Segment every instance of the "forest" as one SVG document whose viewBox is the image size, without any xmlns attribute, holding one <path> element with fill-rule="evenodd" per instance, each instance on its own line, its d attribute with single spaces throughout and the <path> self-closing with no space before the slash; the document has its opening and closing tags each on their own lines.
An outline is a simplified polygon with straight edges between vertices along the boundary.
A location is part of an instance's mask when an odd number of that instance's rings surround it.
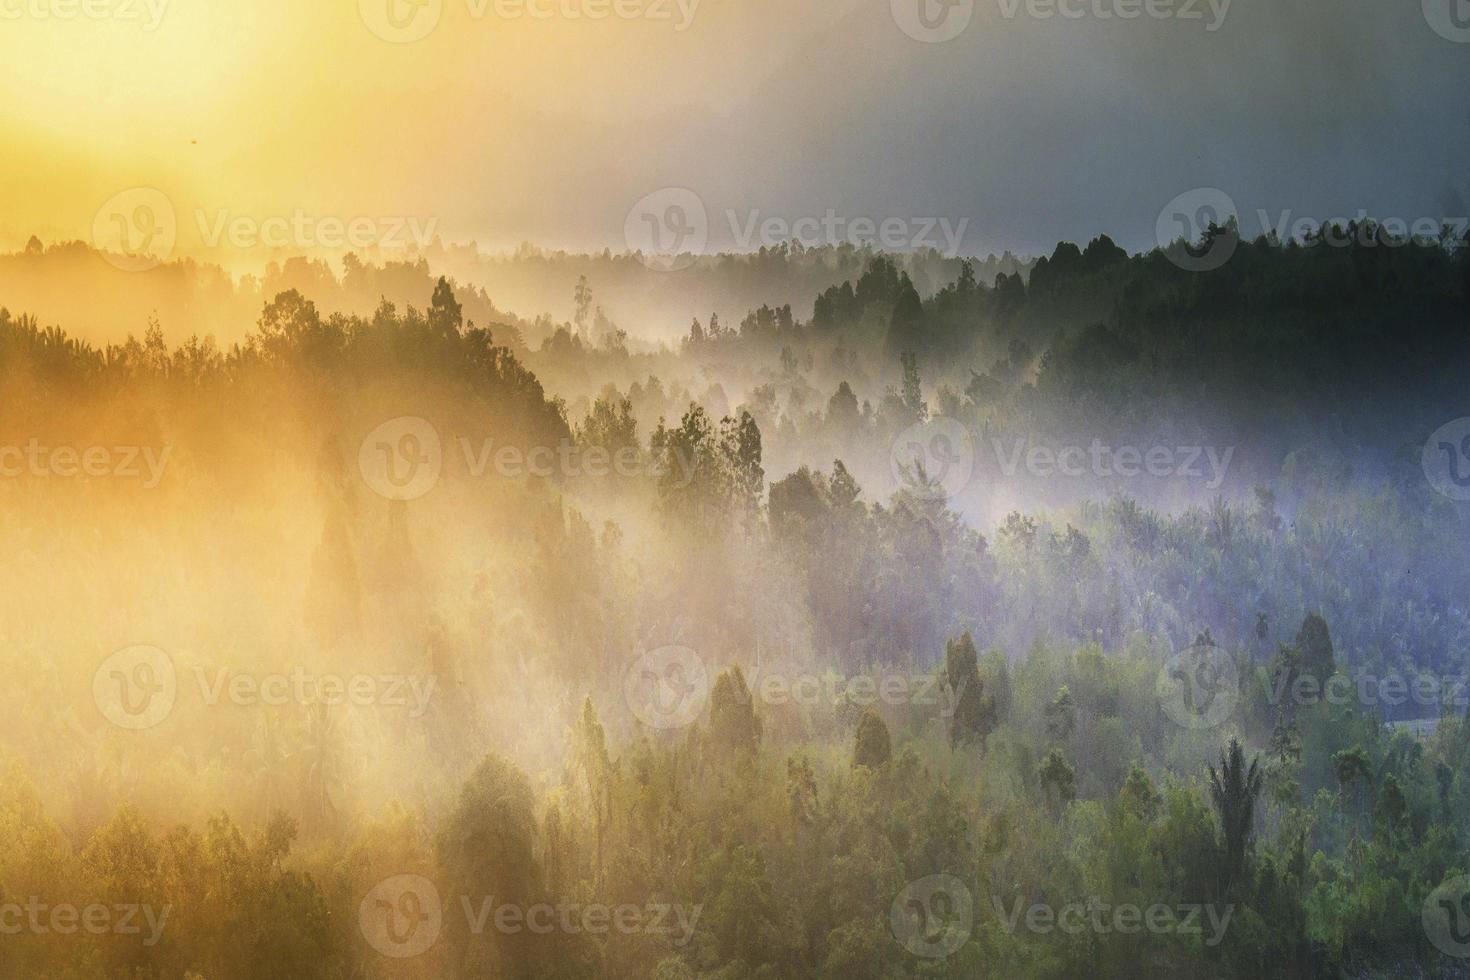
<svg viewBox="0 0 1470 980">
<path fill-rule="evenodd" d="M 1033 258 L 966 260 L 799 246 L 708 259 L 650 295 L 613 256 L 521 252 L 517 258 L 295 259 L 247 280 L 182 259 L 136 275 L 127 341 L 87 340 L 114 273 L 90 245 L 60 241 L 0 257 L 0 284 L 27 282 L 21 302 L 0 293 L 0 656 L 12 691 L 0 730 L 0 977 L 60 979 L 754 980 L 1015 977 L 1337 977 L 1470 975 L 1470 560 L 1470 407 L 1470 246 L 1398 239 L 1369 218 L 1336 236 L 1284 241 L 1214 224 L 1202 240 L 1132 254 L 1104 235 Z M 1225 267 L 1197 275 L 1173 259 L 1222 235 L 1240 238 Z M 682 334 L 650 338 L 640 302 L 690 322 Z M 495 288 L 509 265 L 525 276 L 509 300 Z M 65 328 L 38 302 L 66 302 Z"/>
</svg>

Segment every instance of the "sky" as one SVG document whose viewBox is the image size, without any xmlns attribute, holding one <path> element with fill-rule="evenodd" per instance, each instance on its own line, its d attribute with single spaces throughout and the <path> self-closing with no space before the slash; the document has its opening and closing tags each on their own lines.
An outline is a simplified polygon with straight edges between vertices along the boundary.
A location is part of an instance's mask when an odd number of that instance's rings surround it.
<svg viewBox="0 0 1470 980">
<path fill-rule="evenodd" d="M 212 258 L 281 240 L 295 246 L 440 238 L 500 251 L 529 243 L 574 250 L 647 246 L 647 235 L 677 233 L 705 248 L 752 248 L 794 230 L 808 242 L 853 236 L 889 221 L 896 244 L 1033 254 L 1104 232 L 1131 249 L 1152 248 L 1169 202 L 1208 187 L 1223 191 L 1245 226 L 1357 215 L 1451 221 L 1470 212 L 1470 3 L 1462 0 L 558 0 L 0 0 L 0 189 L 0 244 L 105 237 L 120 212 L 136 224 L 165 208 L 176 253 Z"/>
</svg>

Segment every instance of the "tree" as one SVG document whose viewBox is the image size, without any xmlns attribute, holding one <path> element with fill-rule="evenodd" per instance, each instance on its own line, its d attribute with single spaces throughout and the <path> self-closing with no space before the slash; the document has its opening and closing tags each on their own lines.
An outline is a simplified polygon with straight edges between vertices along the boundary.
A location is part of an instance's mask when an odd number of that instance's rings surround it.
<svg viewBox="0 0 1470 980">
<path fill-rule="evenodd" d="M 1066 760 L 1060 749 L 1053 747 L 1046 755 L 1038 768 L 1038 778 L 1049 809 L 1056 816 L 1075 798 L 1075 770 Z"/>
<path fill-rule="evenodd" d="M 462 788 L 456 804 L 445 820 L 437 845 L 438 887 L 442 896 L 492 897 L 497 904 L 528 908 L 545 897 L 540 866 L 535 857 L 534 797 L 530 782 L 522 772 L 498 756 L 490 754 L 477 767 Z M 475 933 L 465 914 L 445 914 L 443 919 L 453 961 L 464 966 L 463 976 L 532 977 L 537 937 L 529 933 L 505 934 L 493 929 Z"/>
<path fill-rule="evenodd" d="M 950 742 L 955 746 L 977 744 L 983 753 L 986 740 L 997 724 L 995 704 L 985 691 L 983 682 L 979 674 L 977 653 L 971 634 L 967 631 L 960 638 L 946 641 L 945 679 L 954 712 L 950 720 Z"/>
<path fill-rule="evenodd" d="M 1335 753 L 1332 757 L 1334 772 L 1343 795 L 1352 787 L 1355 803 L 1355 826 L 1362 813 L 1362 788 L 1371 778 L 1372 771 L 1371 764 L 1365 751 L 1361 747 L 1355 746 Z"/>
<path fill-rule="evenodd" d="M 843 380 L 829 399 L 826 410 L 826 421 L 828 426 L 842 438 L 849 438 L 857 432 L 861 419 L 860 409 L 857 398 L 848 382 Z"/>
<path fill-rule="evenodd" d="M 750 759 L 758 752 L 761 737 L 761 721 L 755 713 L 752 695 L 740 667 L 735 665 L 719 675 L 711 693 L 710 737 L 715 756 L 728 759 Z"/>
<path fill-rule="evenodd" d="M 903 405 L 913 420 L 921 422 L 926 420 L 928 414 L 927 407 L 922 394 L 921 384 L 917 367 L 916 357 L 912 350 L 906 350 L 900 355 L 903 373 L 903 380 L 901 396 Z"/>
<path fill-rule="evenodd" d="M 749 520 L 758 512 L 760 500 L 764 492 L 764 471 L 762 467 L 762 439 L 760 429 L 749 412 L 742 411 L 738 419 L 725 418 L 721 424 L 722 446 L 725 466 L 728 477 L 730 502 L 735 512 Z"/>
<path fill-rule="evenodd" d="M 594 403 L 577 435 L 579 442 L 584 446 L 601 448 L 613 453 L 638 447 L 637 424 L 633 414 L 631 400 L 618 394 L 615 388 L 610 385 L 605 388 Z"/>
<path fill-rule="evenodd" d="M 579 336 L 586 336 L 588 329 L 593 298 L 586 275 L 580 275 L 574 290 L 574 325 Z"/>
<path fill-rule="evenodd" d="M 1075 727 L 1076 709 L 1074 700 L 1067 685 L 1062 685 L 1045 708 L 1046 728 L 1048 737 L 1056 741 L 1064 741 L 1069 739 Z"/>
<path fill-rule="evenodd" d="M 1316 679 L 1319 684 L 1325 683 L 1335 670 L 1334 651 L 1327 623 L 1321 615 L 1314 613 L 1306 615 L 1295 639 L 1295 649 L 1300 652 L 1302 671 Z"/>
<path fill-rule="evenodd" d="M 1273 729 L 1268 750 L 1270 756 L 1265 778 L 1271 789 L 1271 795 L 1282 807 L 1296 803 L 1299 788 L 1294 773 L 1301 754 L 1300 738 L 1295 722 L 1287 720 L 1282 714 L 1277 720 Z"/>
<path fill-rule="evenodd" d="M 858 724 L 855 741 L 853 760 L 853 767 L 862 766 L 875 771 L 883 767 L 890 760 L 892 749 L 890 736 L 887 726 L 876 712 L 869 708 L 861 714 Z"/>
<path fill-rule="evenodd" d="M 1394 773 L 1388 773 L 1384 778 L 1373 813 L 1373 819 L 1376 832 L 1387 846 L 1392 846 L 1400 837 L 1407 823 L 1407 802 L 1399 780 Z"/>
<path fill-rule="evenodd" d="M 1127 778 L 1119 794 L 1119 804 L 1124 813 L 1128 814 L 1146 823 L 1152 823 L 1158 813 L 1162 800 L 1143 766 L 1136 759 L 1132 764 Z"/>
<path fill-rule="evenodd" d="M 1243 749 L 1238 739 L 1232 737 L 1226 751 L 1222 753 L 1220 769 L 1209 766 L 1210 794 L 1218 817 L 1223 839 L 1223 852 L 1222 887 L 1228 890 L 1232 884 L 1240 880 L 1247 860 L 1254 831 L 1255 806 L 1262 788 L 1262 775 L 1257 758 L 1246 763 Z"/>
<path fill-rule="evenodd" d="M 439 277 L 432 296 L 427 318 L 430 329 L 443 336 L 457 336 L 463 328 L 463 306 L 456 300 L 453 290 L 445 277 Z"/>
<path fill-rule="evenodd" d="M 906 354 L 909 358 L 913 358 L 913 352 L 919 350 L 924 340 L 924 311 L 922 301 L 907 275 L 903 274 L 897 297 L 890 316 L 886 343 L 889 354 Z"/>
<path fill-rule="evenodd" d="M 612 824 L 615 768 L 607 751 L 604 730 L 591 699 L 587 697 L 584 702 L 583 710 L 571 739 L 573 772 L 580 775 L 582 787 L 585 791 L 588 813 L 596 834 L 597 882 L 601 884 L 605 874 L 604 843 Z"/>
</svg>

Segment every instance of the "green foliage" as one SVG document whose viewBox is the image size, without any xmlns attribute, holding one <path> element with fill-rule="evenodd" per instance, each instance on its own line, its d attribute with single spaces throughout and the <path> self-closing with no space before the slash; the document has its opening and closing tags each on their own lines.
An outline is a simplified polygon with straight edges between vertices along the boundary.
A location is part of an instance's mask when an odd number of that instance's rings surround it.
<svg viewBox="0 0 1470 980">
<path fill-rule="evenodd" d="M 880 716 L 871 709 L 866 709 L 860 717 L 856 732 L 853 756 L 853 765 L 878 770 L 888 763 L 892 753 L 891 739 L 887 727 Z"/>
<path fill-rule="evenodd" d="M 709 741 L 716 758 L 750 760 L 759 749 L 762 731 L 761 721 L 754 711 L 753 697 L 740 667 L 736 665 L 720 674 L 711 690 L 710 707 Z"/>
<path fill-rule="evenodd" d="M 1219 821 L 1223 842 L 1222 855 L 1225 863 L 1221 870 L 1222 890 L 1227 891 L 1244 878 L 1255 828 L 1255 811 L 1264 782 L 1257 757 L 1246 763 L 1244 750 L 1238 739 L 1232 738 L 1226 751 L 1222 753 L 1218 770 L 1212 765 L 1209 769 L 1211 799 Z"/>
</svg>

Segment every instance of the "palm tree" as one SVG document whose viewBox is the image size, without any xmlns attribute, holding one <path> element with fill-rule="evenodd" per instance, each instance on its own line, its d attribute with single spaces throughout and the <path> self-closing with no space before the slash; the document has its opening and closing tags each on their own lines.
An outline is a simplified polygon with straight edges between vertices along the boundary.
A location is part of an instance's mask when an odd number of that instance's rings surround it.
<svg viewBox="0 0 1470 980">
<path fill-rule="evenodd" d="M 339 803 L 345 783 L 345 767 L 351 755 L 348 735 L 337 713 L 325 703 L 317 702 L 307 707 L 303 718 L 299 746 L 294 754 L 299 757 L 303 810 L 318 827 L 331 827 L 340 809 Z"/>
<path fill-rule="evenodd" d="M 1226 751 L 1222 753 L 1220 769 L 1209 766 L 1211 796 L 1223 832 L 1225 849 L 1224 886 L 1227 891 L 1243 870 L 1254 829 L 1255 806 L 1262 788 L 1263 777 L 1259 767 L 1259 759 L 1252 759 L 1247 767 L 1243 749 L 1238 739 L 1232 738 Z"/>
</svg>

